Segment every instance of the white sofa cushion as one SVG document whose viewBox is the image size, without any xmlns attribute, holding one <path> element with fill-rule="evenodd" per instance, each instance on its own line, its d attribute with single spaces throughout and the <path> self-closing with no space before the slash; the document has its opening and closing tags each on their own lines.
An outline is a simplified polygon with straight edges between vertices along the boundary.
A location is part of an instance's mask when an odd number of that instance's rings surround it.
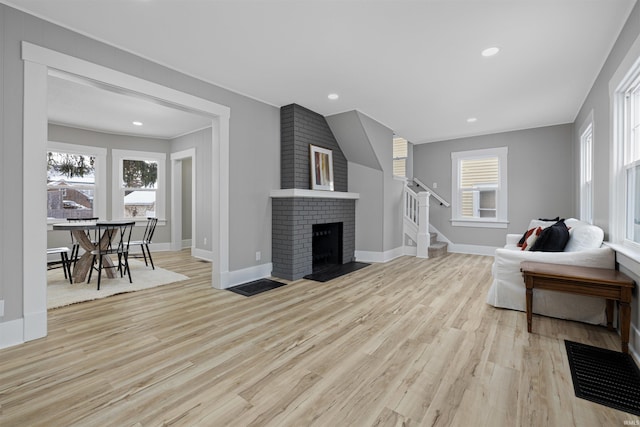
<svg viewBox="0 0 640 427">
<path fill-rule="evenodd" d="M 581 223 L 570 227 L 569 233 L 570 237 L 564 252 L 574 252 L 591 249 L 598 248 L 602 245 L 604 237 L 604 233 L 602 229 L 596 226 L 584 223 Z"/>
</svg>

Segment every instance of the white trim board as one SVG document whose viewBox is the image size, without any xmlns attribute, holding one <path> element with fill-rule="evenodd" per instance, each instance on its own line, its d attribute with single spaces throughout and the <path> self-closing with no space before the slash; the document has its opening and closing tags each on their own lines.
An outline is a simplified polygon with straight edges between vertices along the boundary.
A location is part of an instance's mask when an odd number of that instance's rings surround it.
<svg viewBox="0 0 640 427">
<path fill-rule="evenodd" d="M 1 349 L 21 344 L 24 342 L 23 331 L 24 327 L 23 323 L 23 319 L 18 319 L 1 323 L 0 324 L 0 349 Z"/>
<path fill-rule="evenodd" d="M 374 251 L 364 251 L 356 250 L 354 254 L 357 261 L 361 262 L 384 263 L 391 261 L 401 256 L 405 255 L 405 248 L 401 246 L 387 251 L 382 252 Z"/>
<path fill-rule="evenodd" d="M 267 263 L 258 265 L 239 270 L 230 271 L 228 275 L 228 284 L 224 289 L 231 287 L 264 278 L 270 277 L 273 269 L 272 263 Z"/>
<path fill-rule="evenodd" d="M 229 125 L 230 111 L 228 107 L 87 61 L 23 41 L 21 46 L 24 65 L 23 151 L 35 155 L 23 158 L 23 241 L 31 243 L 23 246 L 23 336 L 25 341 L 47 336 L 46 297 L 46 244 L 47 237 L 46 212 L 46 189 L 42 184 L 46 178 L 47 113 L 47 84 L 49 69 L 55 69 L 83 79 L 88 79 L 162 102 L 169 103 L 177 107 L 211 117 L 212 125 L 212 152 L 210 161 L 213 169 L 211 188 L 212 196 L 212 242 L 216 242 L 212 251 L 212 286 L 221 290 L 229 284 L 225 280 L 228 275 L 229 259 Z"/>
</svg>

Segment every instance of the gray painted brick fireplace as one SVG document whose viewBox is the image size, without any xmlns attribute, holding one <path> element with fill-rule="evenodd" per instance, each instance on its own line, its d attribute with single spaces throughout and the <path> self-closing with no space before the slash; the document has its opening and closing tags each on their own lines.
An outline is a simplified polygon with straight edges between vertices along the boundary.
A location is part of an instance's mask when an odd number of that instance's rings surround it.
<svg viewBox="0 0 640 427">
<path fill-rule="evenodd" d="M 306 191 L 304 196 L 272 196 L 272 250 L 273 276 L 289 280 L 297 280 L 313 272 L 312 245 L 312 225 L 338 222 L 342 224 L 342 264 L 354 261 L 355 243 L 355 199 L 342 197 L 348 189 L 347 172 L 347 162 L 324 117 L 319 114 L 298 105 L 292 104 L 281 108 L 281 189 L 310 190 L 309 143 L 332 150 L 334 170 L 334 186 L 336 192 L 321 192 L 315 196 Z"/>
</svg>

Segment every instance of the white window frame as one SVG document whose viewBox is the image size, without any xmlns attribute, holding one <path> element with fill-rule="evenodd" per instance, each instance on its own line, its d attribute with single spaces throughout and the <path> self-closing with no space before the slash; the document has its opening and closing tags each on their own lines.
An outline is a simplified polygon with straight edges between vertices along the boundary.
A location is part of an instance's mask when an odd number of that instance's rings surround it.
<svg viewBox="0 0 640 427">
<path fill-rule="evenodd" d="M 47 141 L 47 151 L 77 154 L 87 156 L 91 156 L 95 158 L 94 166 L 95 170 L 95 182 L 93 208 L 93 215 L 106 220 L 107 210 L 107 197 L 108 189 L 106 188 L 107 180 L 107 149 L 105 148 L 66 143 L 54 141 Z M 49 225 L 60 222 L 60 219 L 48 219 L 47 224 Z"/>
<path fill-rule="evenodd" d="M 593 225 L 593 156 L 594 136 L 593 111 L 591 111 L 588 118 L 581 127 L 579 132 L 580 138 L 580 187 L 579 189 L 580 219 Z"/>
<path fill-rule="evenodd" d="M 613 247 L 618 251 L 622 251 L 626 256 L 640 263 L 640 245 L 626 238 L 627 180 L 627 170 L 631 165 L 625 165 L 625 152 L 628 148 L 625 111 L 626 95 L 629 89 L 637 85 L 640 78 L 640 37 L 638 37 L 627 53 L 609 82 L 609 88 L 611 95 L 611 112 L 612 134 L 610 139 L 611 143 L 610 210 L 609 237 Z M 621 263 L 628 258 L 620 257 Z"/>
<path fill-rule="evenodd" d="M 408 174 L 407 167 L 409 151 L 409 141 L 403 138 L 406 144 L 407 155 L 405 156 L 398 157 L 392 156 L 392 171 L 395 172 L 394 169 L 393 164 L 398 160 L 403 160 L 404 162 L 404 168 L 405 172 L 404 176 L 393 173 L 393 176 L 397 178 L 404 178 L 406 179 Z M 399 137 L 394 137 L 393 140 L 394 140 Z M 392 144 L 396 143 L 392 140 Z"/>
<path fill-rule="evenodd" d="M 158 170 L 156 194 L 156 209 L 155 213 L 160 223 L 166 222 L 166 193 L 167 189 L 166 184 L 166 153 L 112 149 L 112 190 L 113 194 L 112 203 L 112 219 L 117 220 L 124 219 L 124 195 L 125 189 L 120 185 L 123 181 L 123 160 L 154 161 L 158 162 Z M 145 223 L 146 219 L 138 218 L 135 223 L 140 224 Z"/>
<path fill-rule="evenodd" d="M 452 216 L 451 220 L 452 226 L 491 228 L 507 228 L 508 224 L 508 197 L 507 174 L 507 167 L 508 147 L 497 147 L 494 148 L 464 151 L 451 153 L 452 163 Z M 462 201 L 459 189 L 460 179 L 460 165 L 462 160 L 474 160 L 489 157 L 498 157 L 498 186 L 496 189 L 496 218 L 476 218 L 470 219 L 462 216 L 461 211 Z"/>
</svg>

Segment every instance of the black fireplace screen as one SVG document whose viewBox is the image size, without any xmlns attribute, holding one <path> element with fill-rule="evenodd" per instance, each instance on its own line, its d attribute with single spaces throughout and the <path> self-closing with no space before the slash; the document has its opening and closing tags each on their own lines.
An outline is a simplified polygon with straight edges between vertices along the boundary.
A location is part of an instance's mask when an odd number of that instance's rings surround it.
<svg viewBox="0 0 640 427">
<path fill-rule="evenodd" d="M 312 242 L 313 272 L 317 271 L 331 265 L 342 264 L 342 255 L 343 251 L 342 244 L 342 234 L 343 222 L 337 223 L 317 224 L 313 225 Z"/>
</svg>

